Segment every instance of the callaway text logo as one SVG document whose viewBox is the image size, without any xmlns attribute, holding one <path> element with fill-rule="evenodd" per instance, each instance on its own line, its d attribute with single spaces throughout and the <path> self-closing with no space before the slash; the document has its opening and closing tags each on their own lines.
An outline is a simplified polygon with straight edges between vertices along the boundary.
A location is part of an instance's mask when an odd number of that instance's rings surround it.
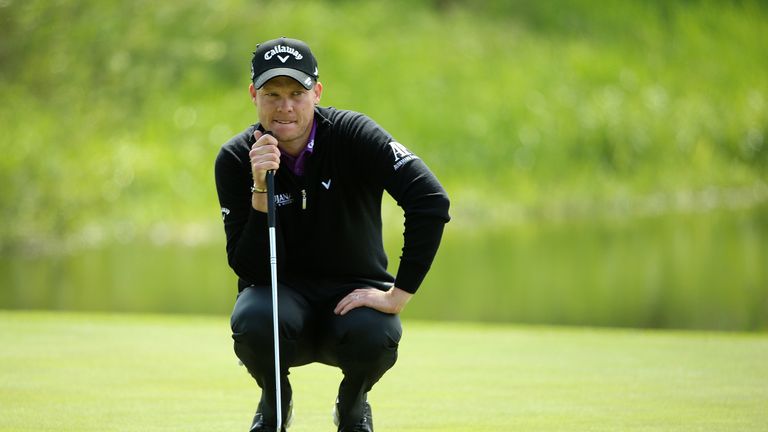
<svg viewBox="0 0 768 432">
<path fill-rule="evenodd" d="M 277 45 L 269 51 L 265 53 L 264 58 L 265 60 L 269 60 L 276 55 L 279 60 L 284 63 L 288 60 L 290 55 L 294 56 L 296 60 L 301 60 L 303 57 L 300 52 L 293 48 L 281 45 Z M 280 55 L 280 53 L 284 53 L 287 55 Z"/>
</svg>

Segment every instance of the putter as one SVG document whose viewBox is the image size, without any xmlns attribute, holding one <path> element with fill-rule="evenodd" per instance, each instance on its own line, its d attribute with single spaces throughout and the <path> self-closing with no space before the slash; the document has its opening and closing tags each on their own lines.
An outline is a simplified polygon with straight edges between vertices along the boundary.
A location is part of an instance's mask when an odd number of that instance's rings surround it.
<svg viewBox="0 0 768 432">
<path fill-rule="evenodd" d="M 275 216 L 274 170 L 269 170 L 266 175 L 267 185 L 267 195 L 269 242 L 270 252 L 271 278 L 273 321 L 274 354 L 275 374 L 276 415 L 276 431 L 281 432 L 282 428 L 282 412 L 280 362 L 280 354 L 278 324 L 277 276 L 277 260 L 275 227 L 276 223 Z M 266 134 L 272 134 L 268 130 Z"/>
</svg>

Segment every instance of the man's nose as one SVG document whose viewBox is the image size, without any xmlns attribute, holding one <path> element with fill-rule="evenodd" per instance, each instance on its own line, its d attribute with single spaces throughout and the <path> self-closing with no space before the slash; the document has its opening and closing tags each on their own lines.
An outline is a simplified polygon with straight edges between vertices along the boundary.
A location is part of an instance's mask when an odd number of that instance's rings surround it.
<svg viewBox="0 0 768 432">
<path fill-rule="evenodd" d="M 292 112 L 293 110 L 293 104 L 290 98 L 282 98 L 278 104 L 278 111 L 281 112 Z"/>
</svg>

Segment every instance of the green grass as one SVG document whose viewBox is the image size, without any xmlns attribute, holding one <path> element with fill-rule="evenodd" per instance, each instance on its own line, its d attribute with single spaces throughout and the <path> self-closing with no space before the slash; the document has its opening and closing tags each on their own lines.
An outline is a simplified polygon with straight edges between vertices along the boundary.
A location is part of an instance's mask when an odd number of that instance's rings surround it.
<svg viewBox="0 0 768 432">
<path fill-rule="evenodd" d="M 371 396 L 377 431 L 765 431 L 765 408 L 768 404 L 768 335 L 580 329 L 406 322 L 399 364 L 382 379 Z M 0 431 L 246 431 L 259 393 L 232 353 L 226 316 L 208 317 L 0 312 Z M 329 415 L 340 375 L 335 369 L 318 364 L 293 370 L 296 418 L 292 432 L 334 430 Z"/>
</svg>

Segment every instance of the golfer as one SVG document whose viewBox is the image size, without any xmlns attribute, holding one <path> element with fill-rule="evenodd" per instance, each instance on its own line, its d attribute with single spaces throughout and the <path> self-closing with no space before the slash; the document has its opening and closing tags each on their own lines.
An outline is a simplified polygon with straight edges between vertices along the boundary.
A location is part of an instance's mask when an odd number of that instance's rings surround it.
<svg viewBox="0 0 768 432">
<path fill-rule="evenodd" d="M 291 423 L 292 393 L 288 375 L 291 368 L 317 361 L 340 368 L 343 374 L 334 408 L 334 419 L 339 431 L 373 431 L 372 412 L 366 396 L 378 380 L 395 364 L 402 331 L 398 315 L 419 287 L 430 267 L 449 218 L 449 200 L 443 187 L 420 159 L 369 118 L 360 113 L 319 106 L 323 90 L 315 57 L 304 41 L 284 37 L 259 44 L 253 54 L 250 93 L 260 121 L 223 144 L 215 163 L 215 178 L 224 224 L 228 262 L 238 277 L 238 295 L 231 318 L 235 352 L 262 390 L 250 431 L 274 431 L 277 423 L 270 269 L 270 249 L 268 237 L 266 171 L 275 170 L 275 184 L 279 343 L 282 425 Z M 389 274 L 382 239 L 381 200 L 385 190 L 405 212 L 404 243 L 396 276 Z"/>
</svg>

